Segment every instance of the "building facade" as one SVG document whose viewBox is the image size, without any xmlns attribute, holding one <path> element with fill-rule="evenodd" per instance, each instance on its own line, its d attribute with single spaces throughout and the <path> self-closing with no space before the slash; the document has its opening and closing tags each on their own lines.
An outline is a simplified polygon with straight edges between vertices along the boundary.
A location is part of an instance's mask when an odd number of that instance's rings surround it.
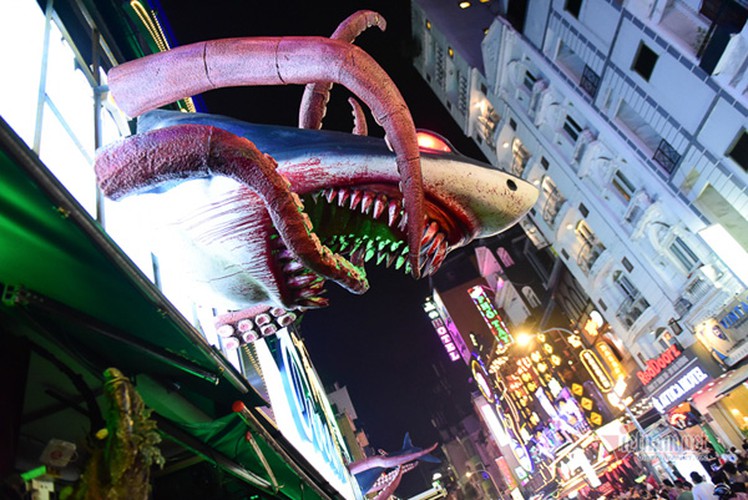
<svg viewBox="0 0 748 500">
<path fill-rule="evenodd" d="M 465 132 L 475 141 L 492 164 L 534 183 L 542 191 L 535 207 L 521 224 L 539 264 L 551 259 L 552 264 L 538 267 L 552 298 L 587 336 L 587 345 L 603 334 L 617 347 L 630 373 L 646 370 L 667 352 L 686 352 L 680 362 L 659 378 L 658 390 L 643 389 L 664 414 L 689 399 L 696 404 L 724 443 L 738 444 L 746 423 L 719 400 L 746 379 L 741 369 L 735 369 L 748 353 L 744 323 L 748 240 L 747 144 L 748 100 L 745 96 L 746 43 L 744 26 L 748 11 L 738 2 L 559 0 L 448 3 L 422 0 L 412 2 L 412 30 L 420 49 L 413 64 Z M 700 371 L 685 381 L 686 358 L 699 357 L 720 363 L 722 372 Z M 601 328 L 584 329 L 593 317 Z M 708 391 L 714 394 L 700 405 L 698 400 Z"/>
</svg>

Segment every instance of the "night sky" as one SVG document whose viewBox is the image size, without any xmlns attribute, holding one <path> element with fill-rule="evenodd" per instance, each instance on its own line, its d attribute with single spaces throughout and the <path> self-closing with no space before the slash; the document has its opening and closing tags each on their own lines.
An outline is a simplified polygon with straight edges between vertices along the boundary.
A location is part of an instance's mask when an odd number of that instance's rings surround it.
<svg viewBox="0 0 748 500">
<path fill-rule="evenodd" d="M 330 385 L 335 382 L 347 386 L 362 425 L 375 448 L 399 450 L 405 432 L 410 431 L 415 444 L 426 446 L 438 440 L 438 432 L 430 422 L 432 409 L 468 405 L 468 371 L 464 364 L 450 362 L 421 306 L 429 291 L 428 280 L 415 281 L 396 270 L 375 270 L 371 262 L 366 266 L 372 288 L 363 296 L 351 296 L 334 284 L 327 284 L 331 307 L 308 313 L 301 324 L 301 332 L 323 383 Z M 243 36 L 315 35 L 329 36 L 343 19 L 360 8 L 382 13 L 389 24 L 385 33 L 373 27 L 356 40 L 393 78 L 411 109 L 417 127 L 431 129 L 447 137 L 461 152 L 474 157 L 481 157 L 475 145 L 465 137 L 411 65 L 414 46 L 410 41 L 410 3 L 406 1 L 267 2 L 227 1 L 199 2 L 179 0 L 161 0 L 162 14 L 177 45 L 210 39 Z M 220 89 L 201 96 L 206 112 L 230 116 L 252 122 L 296 126 L 302 86 Z M 323 127 L 350 132 L 352 124 L 347 90 L 335 86 Z M 444 391 L 438 391 L 447 382 L 458 388 L 455 402 L 445 401 Z M 382 137 L 382 130 L 369 118 L 369 134 Z"/>
</svg>

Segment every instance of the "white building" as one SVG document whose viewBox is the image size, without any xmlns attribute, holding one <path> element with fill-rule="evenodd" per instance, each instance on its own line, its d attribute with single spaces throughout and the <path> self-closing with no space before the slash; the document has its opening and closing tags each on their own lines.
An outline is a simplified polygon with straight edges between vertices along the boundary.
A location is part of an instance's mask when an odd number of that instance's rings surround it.
<svg viewBox="0 0 748 500">
<path fill-rule="evenodd" d="M 662 0 L 518 0 L 457 2 L 415 0 L 412 5 L 412 33 L 421 50 L 413 63 L 468 136 L 473 137 L 492 164 L 531 181 L 541 189 L 539 201 L 521 225 L 537 249 L 547 248 L 574 276 L 623 345 L 642 369 L 675 339 L 686 348 L 700 341 L 727 366 L 734 366 L 748 354 L 748 325 L 743 307 L 748 281 L 748 113 L 747 104 L 748 32 L 743 28 L 748 10 L 738 2 Z"/>
</svg>

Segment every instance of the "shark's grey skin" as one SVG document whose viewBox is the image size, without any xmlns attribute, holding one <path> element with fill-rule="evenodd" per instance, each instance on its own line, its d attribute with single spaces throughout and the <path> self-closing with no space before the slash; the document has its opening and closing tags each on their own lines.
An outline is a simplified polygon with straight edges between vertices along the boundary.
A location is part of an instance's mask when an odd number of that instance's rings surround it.
<svg viewBox="0 0 748 500">
<path fill-rule="evenodd" d="M 226 335 L 239 333 L 251 341 L 256 335 L 267 334 L 295 319 L 285 312 L 322 306 L 327 303 L 320 295 L 325 279 L 309 269 L 305 260 L 289 250 L 289 242 L 280 239 L 264 200 L 244 184 L 211 168 L 213 151 L 203 157 L 184 159 L 182 146 L 176 147 L 170 138 L 196 128 L 216 137 L 221 134 L 249 139 L 255 148 L 278 163 L 275 171 L 289 182 L 292 191 L 305 201 L 298 206 L 311 216 L 312 230 L 330 251 L 347 255 L 365 282 L 364 261 L 373 260 L 407 270 L 408 247 L 405 238 L 399 179 L 395 158 L 383 139 L 334 132 L 249 124 L 225 117 L 154 110 L 140 119 L 137 138 L 153 134 L 154 140 L 128 145 L 128 140 L 110 146 L 98 154 L 96 165 L 98 178 L 105 191 L 120 197 L 138 195 L 132 204 L 145 208 L 145 219 L 159 228 L 155 234 L 169 256 L 161 261 L 166 265 L 175 263 L 189 280 L 201 303 L 225 310 L 246 311 L 229 317 Z M 421 151 L 426 216 L 421 255 L 422 275 L 434 274 L 448 253 L 475 240 L 497 234 L 517 222 L 534 205 L 538 190 L 523 180 L 458 154 Z M 174 165 L 170 162 L 205 162 L 201 165 Z M 205 150 L 226 152 L 229 147 Z M 164 168 L 173 174 L 162 175 Z"/>
</svg>

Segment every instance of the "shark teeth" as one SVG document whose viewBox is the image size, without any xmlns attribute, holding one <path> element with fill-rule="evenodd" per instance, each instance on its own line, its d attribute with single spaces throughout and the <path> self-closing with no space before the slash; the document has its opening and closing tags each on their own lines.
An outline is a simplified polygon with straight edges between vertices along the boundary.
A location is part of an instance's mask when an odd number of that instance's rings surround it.
<svg viewBox="0 0 748 500">
<path fill-rule="evenodd" d="M 312 198 L 320 201 L 324 199 L 330 204 L 364 214 L 387 225 L 395 231 L 404 232 L 407 222 L 401 198 L 391 198 L 384 194 L 362 189 L 352 189 L 345 187 L 331 187 L 312 194 Z M 407 262 L 408 246 L 400 239 L 390 240 L 377 236 L 375 240 L 370 239 L 368 235 L 350 235 L 329 235 L 324 243 L 329 248 L 345 256 L 356 266 L 362 266 L 367 262 L 374 260 L 378 266 L 383 265 L 407 272 L 411 272 Z M 419 267 L 424 276 L 432 275 L 439 269 L 449 251 L 448 233 L 434 220 L 427 220 L 422 234 Z"/>
<path fill-rule="evenodd" d="M 351 234 L 329 235 L 319 242 L 327 251 L 345 256 L 353 266 L 363 267 L 366 262 L 374 261 L 378 265 L 397 269 L 409 274 L 411 270 L 408 261 L 409 249 L 402 236 L 388 237 Z M 318 203 L 324 203 L 360 213 L 389 226 L 395 235 L 403 233 L 407 222 L 402 200 L 369 190 L 340 187 L 330 187 L 310 195 Z M 286 296 L 292 308 L 303 310 L 322 307 L 328 305 L 328 299 L 323 298 L 325 279 L 308 269 L 283 243 L 281 238 L 271 236 L 269 247 L 277 262 L 285 281 Z M 423 276 L 432 275 L 439 269 L 449 250 L 447 232 L 441 228 L 437 221 L 427 220 L 421 239 L 422 248 L 419 261 L 419 267 Z M 294 319 L 283 316 L 283 309 L 279 308 L 272 316 L 285 318 L 266 323 L 282 327 Z M 254 323 L 252 331 L 262 333 L 262 328 L 267 325 Z"/>
</svg>

